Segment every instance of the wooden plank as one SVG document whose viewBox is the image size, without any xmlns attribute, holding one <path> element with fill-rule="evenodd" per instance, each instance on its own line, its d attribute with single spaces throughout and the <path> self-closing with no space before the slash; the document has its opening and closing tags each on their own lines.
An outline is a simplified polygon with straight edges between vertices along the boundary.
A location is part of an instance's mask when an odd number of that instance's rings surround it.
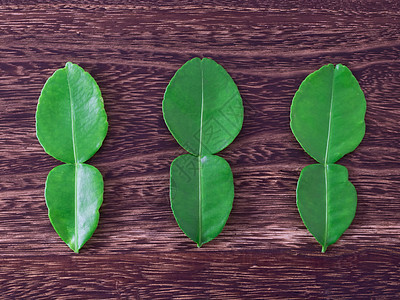
<svg viewBox="0 0 400 300">
<path fill-rule="evenodd" d="M 101 0 L 86 3 L 77 1 L 66 4 L 59 1 L 0 1 L 0 294 L 7 298 L 63 299 L 80 298 L 129 298 L 146 299 L 169 298 L 185 299 L 202 298 L 298 299 L 302 298 L 347 299 L 393 299 L 400 296 L 399 278 L 400 258 L 400 139 L 400 23 L 399 2 L 394 0 L 372 3 L 368 1 L 330 1 L 324 4 L 317 1 L 271 1 L 267 4 L 257 1 L 210 1 L 201 6 L 187 1 L 160 2 L 140 1 L 130 3 Z M 236 193 L 233 211 L 221 235 L 200 249 L 181 232 L 174 219 L 169 205 L 169 165 L 176 156 L 184 153 L 168 131 L 162 118 L 161 103 L 165 88 L 176 70 L 193 56 L 210 57 L 225 67 L 237 84 L 244 100 L 245 118 L 243 129 L 235 141 L 219 154 L 231 164 L 234 175 Z M 295 204 L 296 183 L 301 169 L 314 161 L 298 145 L 289 128 L 289 114 L 292 97 L 305 76 L 328 62 L 346 64 L 358 79 L 367 99 L 366 136 L 357 150 L 338 161 L 349 169 L 350 179 L 358 191 L 357 214 L 351 227 L 323 256 L 320 247 L 302 223 Z M 105 192 L 99 227 L 78 256 L 72 253 L 56 234 L 49 221 L 43 195 L 44 185 L 48 172 L 59 163 L 44 152 L 35 137 L 35 110 L 42 86 L 48 77 L 68 60 L 77 63 L 91 73 L 102 90 L 110 126 L 104 145 L 89 162 L 104 174 Z"/>
</svg>

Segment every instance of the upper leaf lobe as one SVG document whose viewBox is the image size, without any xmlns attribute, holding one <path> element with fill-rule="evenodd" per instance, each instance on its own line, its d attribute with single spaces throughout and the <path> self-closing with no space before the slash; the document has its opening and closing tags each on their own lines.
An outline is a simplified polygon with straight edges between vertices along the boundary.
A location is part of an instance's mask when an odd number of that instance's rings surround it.
<svg viewBox="0 0 400 300">
<path fill-rule="evenodd" d="M 41 144 L 47 153 L 55 158 L 67 163 L 72 163 L 83 162 L 89 159 L 100 147 L 105 137 L 108 126 L 106 113 L 104 109 L 104 105 L 99 88 L 94 80 L 90 75 L 77 65 L 68 62 L 65 67 L 56 71 L 47 81 L 42 91 L 38 104 L 36 115 L 36 126 L 37 136 Z"/>
<path fill-rule="evenodd" d="M 195 155 L 201 155 L 214 154 L 220 151 L 231 143 L 240 131 L 243 121 L 243 104 L 238 89 L 229 74 L 218 64 L 212 60 L 205 58 L 201 60 L 198 58 L 194 58 L 183 65 L 175 74 L 167 88 L 164 96 L 163 105 L 163 113 L 166 124 L 172 134 L 181 146 L 189 152 Z"/>
<path fill-rule="evenodd" d="M 334 163 L 346 154 L 354 150 L 360 144 L 365 132 L 365 123 L 364 119 L 366 108 L 365 98 L 361 89 L 357 81 L 348 68 L 340 64 L 335 67 L 331 64 L 329 64 L 311 74 L 303 81 L 295 95 L 292 103 L 291 112 L 291 120 L 290 125 L 294 135 L 305 151 L 317 161 L 324 164 Z"/>
</svg>

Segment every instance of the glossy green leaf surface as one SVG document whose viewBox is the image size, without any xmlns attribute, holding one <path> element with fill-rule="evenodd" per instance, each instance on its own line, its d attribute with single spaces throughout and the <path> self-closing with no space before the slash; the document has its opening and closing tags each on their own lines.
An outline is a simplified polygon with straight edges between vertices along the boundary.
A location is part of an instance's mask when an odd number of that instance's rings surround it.
<svg viewBox="0 0 400 300">
<path fill-rule="evenodd" d="M 65 164 L 55 167 L 49 174 L 46 182 L 45 195 L 48 212 L 51 222 L 56 231 L 62 239 L 74 252 L 78 252 L 79 250 L 87 241 L 91 237 L 97 226 L 99 218 L 99 209 L 103 200 L 103 179 L 101 174 L 95 167 L 85 164 Z"/>
<path fill-rule="evenodd" d="M 238 134 L 241 129 L 243 121 L 243 107 L 242 100 L 236 85 L 224 68 L 211 59 L 205 58 L 194 58 L 183 65 L 176 73 L 166 89 L 163 102 L 163 115 L 168 128 L 179 144 L 190 153 L 201 156 L 217 153 L 230 144 Z"/>
<path fill-rule="evenodd" d="M 340 64 L 335 66 L 331 64 L 324 66 L 307 77 L 302 83 L 295 95 L 292 103 L 291 112 L 291 128 L 296 138 L 307 153 L 320 163 L 325 164 L 329 164 L 334 163 L 346 154 L 354 150 L 360 143 L 365 133 L 365 123 L 364 118 L 366 110 L 366 103 L 364 95 L 357 81 L 348 68 Z"/>
<path fill-rule="evenodd" d="M 297 205 L 303 221 L 307 228 L 322 246 L 322 252 L 325 252 L 328 246 L 336 242 L 338 239 L 350 225 L 355 215 L 357 199 L 356 191 L 353 185 L 349 182 L 347 169 L 343 166 L 335 164 L 321 165 L 323 164 L 315 164 L 305 167 L 302 171 L 298 182 L 297 193 Z"/>
<path fill-rule="evenodd" d="M 39 141 L 48 154 L 66 163 L 53 169 L 49 174 L 46 183 L 45 196 L 51 222 L 54 228 L 61 238 L 76 253 L 92 235 L 97 226 L 99 219 L 99 210 L 103 197 L 103 180 L 101 174 L 96 168 L 82 163 L 92 157 L 102 144 L 108 129 L 107 118 L 100 90 L 94 79 L 79 66 L 68 62 L 65 67 L 58 70 L 48 79 L 42 90 L 38 103 L 36 115 L 36 130 Z"/>
<path fill-rule="evenodd" d="M 176 158 L 171 165 L 171 179 L 170 183 L 171 205 L 177 222 L 186 235 L 200 246 L 215 238 L 222 230 L 229 216 L 233 204 L 234 194 L 233 176 L 229 165 L 223 158 L 213 155 L 209 155 L 201 157 L 186 154 Z"/>
<path fill-rule="evenodd" d="M 36 116 L 36 122 L 37 136 L 41 144 L 47 153 L 57 159 L 67 163 L 75 163 L 84 162 L 94 155 L 101 145 L 106 135 L 108 126 L 106 114 L 100 90 L 94 79 L 78 65 L 68 62 L 65 67 L 58 70 L 48 79 L 43 89 L 39 99 Z"/>
<path fill-rule="evenodd" d="M 365 134 L 365 121 L 366 103 L 364 95 L 356 79 L 348 68 L 340 64 L 336 65 L 329 64 L 312 73 L 303 81 L 293 99 L 291 110 L 291 120 L 290 124 L 293 134 L 306 152 L 320 163 L 305 167 L 301 172 L 297 187 L 297 205 L 304 224 L 322 246 L 322 252 L 326 251 L 327 247 L 335 242 L 350 225 L 355 215 L 357 199 L 356 191 L 353 185 L 349 182 L 347 168 L 333 164 L 346 154 L 352 151 L 358 146 Z"/>
<path fill-rule="evenodd" d="M 178 224 L 185 234 L 196 243 L 199 247 L 215 238 L 222 230 L 229 216 L 232 206 L 234 196 L 233 177 L 229 164 L 222 158 L 212 155 L 222 150 L 233 141 L 241 129 L 243 122 L 243 103 L 236 85 L 228 73 L 219 64 L 208 58 L 194 58 L 187 62 L 179 69 L 171 80 L 166 90 L 162 106 L 165 123 L 172 134 L 181 146 L 193 155 L 183 155 L 175 159 L 171 165 L 170 188 L 171 207 Z"/>
</svg>

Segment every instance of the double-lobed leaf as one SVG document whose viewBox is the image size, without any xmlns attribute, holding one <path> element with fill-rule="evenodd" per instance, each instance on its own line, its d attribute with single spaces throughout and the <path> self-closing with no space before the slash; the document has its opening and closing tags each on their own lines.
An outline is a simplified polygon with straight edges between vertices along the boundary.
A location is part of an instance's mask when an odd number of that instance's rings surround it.
<svg viewBox="0 0 400 300">
<path fill-rule="evenodd" d="M 365 121 L 366 103 L 364 95 L 356 79 L 348 68 L 340 64 L 335 66 L 329 64 L 312 73 L 303 81 L 294 97 L 291 108 L 291 120 L 290 124 L 293 134 L 306 152 L 321 164 L 311 165 L 304 168 L 300 175 L 297 188 L 297 205 L 304 224 L 322 246 L 322 253 L 341 236 L 351 223 L 355 214 L 357 198 L 355 188 L 348 180 L 348 172 L 344 166 L 333 164 L 346 154 L 354 150 L 360 143 L 365 133 Z"/>
<path fill-rule="evenodd" d="M 54 228 L 61 238 L 76 253 L 86 242 L 91 237 L 97 226 L 99 218 L 99 209 L 103 199 L 103 180 L 101 174 L 95 167 L 84 164 L 99 149 L 106 135 L 108 127 L 107 118 L 100 90 L 94 79 L 79 66 L 68 62 L 65 67 L 56 71 L 46 82 L 39 99 L 36 115 L 36 128 L 39 141 L 47 153 L 57 159 L 67 163 L 53 169 L 49 174 L 46 182 L 45 195 L 50 220 Z"/>
<path fill-rule="evenodd" d="M 177 222 L 184 233 L 200 247 L 214 238 L 221 232 L 231 211 L 234 195 L 232 172 L 228 163 L 220 157 L 213 155 L 228 146 L 238 134 L 243 124 L 243 107 L 242 100 L 236 85 L 230 76 L 219 64 L 208 58 L 194 58 L 183 65 L 176 73 L 166 89 L 163 102 L 163 111 L 164 119 L 170 131 L 180 145 L 191 154 L 183 155 L 175 159 L 171 165 L 170 190 L 171 206 Z"/>
</svg>

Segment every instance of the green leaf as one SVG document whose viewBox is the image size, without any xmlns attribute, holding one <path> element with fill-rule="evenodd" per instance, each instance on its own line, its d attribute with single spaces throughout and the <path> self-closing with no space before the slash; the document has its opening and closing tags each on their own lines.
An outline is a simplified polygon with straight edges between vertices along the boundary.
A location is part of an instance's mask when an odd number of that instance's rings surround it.
<svg viewBox="0 0 400 300">
<path fill-rule="evenodd" d="M 67 62 L 65 67 L 56 71 L 47 81 L 39 98 L 36 115 L 36 130 L 39 141 L 47 153 L 55 158 L 67 163 L 55 168 L 49 173 L 46 183 L 45 197 L 51 223 L 61 238 L 76 253 L 86 242 L 90 238 L 97 226 L 99 218 L 99 208 L 102 202 L 103 194 L 103 180 L 101 174 L 96 168 L 82 163 L 92 157 L 102 144 L 108 128 L 107 118 L 100 90 L 94 79 L 78 65 Z"/>
<path fill-rule="evenodd" d="M 171 205 L 177 222 L 185 234 L 191 239 L 198 244 L 199 247 L 215 238 L 222 230 L 229 216 L 233 203 L 234 193 L 233 176 L 229 164 L 222 158 L 217 156 L 211 155 L 200 157 L 187 154 L 175 159 L 171 165 L 171 179 L 170 183 Z"/>
<path fill-rule="evenodd" d="M 364 118 L 366 110 L 366 103 L 364 95 L 357 81 L 348 68 L 340 64 L 335 67 L 331 64 L 324 66 L 307 77 L 302 83 L 295 95 L 292 103 L 291 112 L 291 128 L 296 138 L 307 153 L 320 163 L 327 164 L 334 163 L 346 154 L 354 150 L 360 143 L 365 133 L 365 123 Z"/>
<path fill-rule="evenodd" d="M 236 85 L 230 76 L 219 64 L 208 58 L 194 58 L 183 65 L 176 73 L 166 89 L 162 106 L 164 119 L 169 130 L 181 146 L 193 155 L 184 155 L 175 159 L 171 165 L 170 190 L 171 206 L 178 224 L 185 234 L 196 243 L 199 247 L 215 238 L 222 230 L 229 216 L 232 206 L 234 196 L 233 177 L 229 164 L 222 158 L 211 155 L 220 151 L 230 144 L 238 134 L 243 124 L 243 107 L 242 100 Z"/>
<path fill-rule="evenodd" d="M 100 147 L 106 135 L 108 126 L 106 113 L 104 107 L 103 101 L 99 87 L 93 78 L 79 66 L 68 62 L 64 68 L 58 70 L 49 78 L 44 87 L 39 99 L 36 116 L 36 122 L 37 136 L 41 144 L 47 153 L 57 159 L 67 163 L 75 163 L 84 162 L 94 155 Z"/>
<path fill-rule="evenodd" d="M 47 178 L 45 192 L 46 202 L 49 212 L 49 217 L 54 228 L 62 239 L 74 252 L 78 253 L 79 250 L 87 241 L 91 237 L 97 226 L 99 218 L 99 209 L 103 200 L 103 179 L 101 174 L 95 167 L 85 164 L 65 164 L 55 167 L 49 174 Z"/>
<path fill-rule="evenodd" d="M 194 58 L 183 65 L 176 73 L 169 84 L 164 95 L 163 106 L 164 119 L 170 131 L 180 145 L 190 153 L 201 156 L 217 153 L 230 144 L 238 134 L 242 126 L 243 120 L 243 107 L 242 100 L 236 85 L 230 76 L 219 64 L 208 58 Z"/>
<path fill-rule="evenodd" d="M 348 180 L 348 174 L 347 169 L 343 166 L 335 164 L 329 164 L 325 165 L 319 164 L 315 164 L 305 167 L 302 171 L 298 182 L 297 193 L 297 205 L 302 219 L 307 228 L 322 246 L 322 252 L 325 252 L 328 246 L 336 242 L 338 239 L 350 225 L 355 215 L 357 199 L 356 191 L 354 187 Z"/>
<path fill-rule="evenodd" d="M 297 205 L 304 223 L 308 229 L 322 246 L 322 252 L 326 251 L 327 247 L 335 242 L 351 224 L 355 214 L 357 198 L 355 187 L 348 181 L 348 173 L 346 167 L 333 164 L 346 154 L 354 150 L 360 143 L 365 133 L 365 121 L 366 103 L 364 95 L 357 81 L 348 68 L 340 64 L 335 67 L 330 63 L 309 75 L 302 83 L 294 97 L 291 108 L 291 120 L 290 124 L 293 134 L 306 152 L 321 164 L 307 166 L 302 170 L 297 187 Z"/>
</svg>

